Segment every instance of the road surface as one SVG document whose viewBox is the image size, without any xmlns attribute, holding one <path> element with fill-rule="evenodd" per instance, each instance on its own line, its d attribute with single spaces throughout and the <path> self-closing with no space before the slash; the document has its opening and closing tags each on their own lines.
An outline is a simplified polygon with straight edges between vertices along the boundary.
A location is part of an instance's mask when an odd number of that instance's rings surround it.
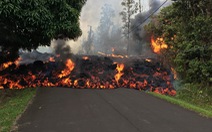
<svg viewBox="0 0 212 132">
<path fill-rule="evenodd" d="M 90 90 L 86 89 L 82 90 L 78 89 L 58 88 L 39 88 L 36 96 L 33 102 L 18 121 L 18 127 L 16 131 L 25 132 L 212 132 L 212 119 L 204 118 L 193 112 L 189 111 L 160 99 L 136 90 L 130 89 L 123 89 L 121 88 L 113 90 Z"/>
</svg>

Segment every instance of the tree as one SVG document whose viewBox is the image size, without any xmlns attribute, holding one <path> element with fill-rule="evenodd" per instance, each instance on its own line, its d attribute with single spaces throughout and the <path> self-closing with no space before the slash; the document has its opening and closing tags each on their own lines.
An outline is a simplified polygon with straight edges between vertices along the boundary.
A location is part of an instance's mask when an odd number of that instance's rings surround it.
<svg viewBox="0 0 212 132">
<path fill-rule="evenodd" d="M 94 37 L 94 33 L 92 29 L 92 26 L 90 26 L 90 30 L 88 31 L 88 35 L 87 40 L 83 42 L 82 47 L 83 45 L 83 52 L 84 50 L 86 54 L 91 54 L 92 52 L 93 43 Z"/>
<path fill-rule="evenodd" d="M 85 4 L 86 0 L 35 0 L 31 1 L 21 0 L 14 0 L 10 1 L 6 0 L 1 0 L 0 3 L 0 56 L 1 58 L 0 63 L 10 60 L 14 60 L 18 55 L 18 51 L 20 48 L 30 50 L 35 49 L 39 46 L 44 45 L 49 45 L 51 40 L 54 38 L 57 39 L 58 37 L 61 38 L 77 39 L 82 33 L 79 26 L 79 18 L 82 6 Z"/>
<path fill-rule="evenodd" d="M 139 0 L 138 6 L 139 4 L 138 8 L 139 6 L 139 13 L 142 13 L 143 7 L 141 3 L 141 0 Z"/>
<path fill-rule="evenodd" d="M 110 46 L 110 37 L 112 29 L 114 25 L 113 21 L 112 20 L 115 16 L 115 12 L 111 5 L 105 4 L 102 8 L 100 22 L 99 21 L 99 26 L 97 28 L 96 38 L 97 42 L 96 42 L 98 45 L 97 49 L 100 50 L 101 50 L 106 53 L 111 47 Z"/>
<path fill-rule="evenodd" d="M 138 3 L 133 0 L 122 0 L 124 1 L 120 4 L 123 6 L 123 11 L 119 14 L 122 16 L 122 20 L 124 24 L 122 28 L 123 28 L 124 32 L 123 33 L 125 37 L 126 37 L 128 42 L 127 47 L 127 51 L 129 55 L 130 46 L 129 42 L 130 36 L 131 18 L 136 12 L 137 14 L 138 8 Z"/>
<path fill-rule="evenodd" d="M 163 53 L 165 57 L 176 69 L 180 75 L 182 79 L 186 82 L 193 83 L 200 83 L 206 85 L 211 85 L 212 81 L 212 67 L 211 69 L 212 63 L 212 35 L 211 33 L 212 29 L 212 25 L 211 8 L 212 4 L 211 0 L 197 0 L 193 1 L 185 0 L 179 0 L 173 4 L 173 5 L 163 9 L 158 15 L 154 17 L 150 24 L 145 28 L 156 37 L 163 37 L 168 47 L 167 49 L 164 49 Z"/>
</svg>

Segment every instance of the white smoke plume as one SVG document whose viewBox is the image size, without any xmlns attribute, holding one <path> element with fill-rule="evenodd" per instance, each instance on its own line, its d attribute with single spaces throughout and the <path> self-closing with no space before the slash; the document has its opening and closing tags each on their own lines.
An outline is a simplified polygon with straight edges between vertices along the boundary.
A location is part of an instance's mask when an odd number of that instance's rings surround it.
<svg viewBox="0 0 212 132">
<path fill-rule="evenodd" d="M 108 4 L 112 6 L 112 7 L 115 11 L 115 17 L 113 20 L 114 24 L 117 25 L 122 26 L 121 16 L 119 14 L 122 10 L 123 6 L 122 8 L 121 3 L 124 0 L 106 0 L 108 1 L 102 0 L 87 0 L 87 2 L 82 9 L 81 15 L 80 18 L 80 27 L 83 33 L 81 37 L 76 41 L 70 41 L 64 42 L 71 47 L 71 52 L 75 54 L 77 54 L 82 48 L 82 44 L 84 39 L 87 39 L 89 28 L 90 30 L 90 25 L 94 31 L 95 32 L 99 24 L 99 23 L 101 16 L 101 8 L 106 4 Z M 165 0 L 141 0 L 141 3 L 143 11 L 146 11 L 151 10 L 151 4 L 148 4 L 155 1 L 161 2 Z M 51 48 L 41 47 L 40 46 L 39 51 L 46 52 L 46 51 L 49 52 L 57 50 L 58 49 Z M 140 0 L 134 0 L 137 2 Z M 51 45 L 55 45 L 55 41 L 54 43 Z M 50 47 L 54 47 L 56 46 L 52 46 Z"/>
</svg>

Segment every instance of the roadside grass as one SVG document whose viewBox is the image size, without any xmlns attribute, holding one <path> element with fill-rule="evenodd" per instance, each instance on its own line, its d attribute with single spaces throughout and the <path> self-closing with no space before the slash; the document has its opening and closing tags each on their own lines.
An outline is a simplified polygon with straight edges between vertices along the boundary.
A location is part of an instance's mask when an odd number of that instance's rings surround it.
<svg viewBox="0 0 212 132">
<path fill-rule="evenodd" d="M 212 118 L 212 89 L 211 87 L 203 88 L 198 84 L 185 84 L 181 88 L 177 90 L 177 95 L 173 97 L 171 96 L 167 96 L 154 93 L 149 93 L 152 95 L 160 98 L 165 100 L 169 102 L 180 106 L 187 109 L 194 111 L 198 113 L 202 116 L 209 118 Z"/>
<path fill-rule="evenodd" d="M 9 132 L 15 121 L 19 115 L 23 113 L 27 105 L 31 99 L 32 99 L 36 92 L 36 89 L 30 88 L 26 88 L 28 89 L 18 90 L 0 90 L 0 132 Z"/>
</svg>

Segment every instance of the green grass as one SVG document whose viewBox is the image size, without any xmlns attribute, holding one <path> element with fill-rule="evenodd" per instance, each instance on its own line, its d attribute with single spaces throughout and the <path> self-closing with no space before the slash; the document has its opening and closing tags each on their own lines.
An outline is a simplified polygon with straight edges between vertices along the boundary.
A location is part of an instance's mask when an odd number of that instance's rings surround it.
<svg viewBox="0 0 212 132">
<path fill-rule="evenodd" d="M 199 105 L 191 104 L 192 103 L 185 100 L 182 100 L 178 98 L 167 96 L 154 93 L 150 93 L 150 94 L 165 100 L 171 103 L 178 105 L 182 107 L 196 112 L 205 117 L 212 118 L 212 110 L 208 110 L 212 108 L 209 106 L 203 107 Z M 209 108 L 206 108 L 207 107 Z"/>
<path fill-rule="evenodd" d="M 1 90 L 0 93 L 0 132 L 9 132 L 11 128 L 12 127 L 14 122 L 17 118 L 19 115 L 23 113 L 27 105 L 31 99 L 32 99 L 36 92 L 36 89 L 28 88 L 29 89 L 19 90 Z"/>
<path fill-rule="evenodd" d="M 200 85 L 194 84 L 185 84 L 178 90 L 177 91 L 177 95 L 173 97 L 169 96 L 162 95 L 154 93 L 149 93 L 152 95 L 158 97 L 167 101 L 174 104 L 178 105 L 182 107 L 196 112 L 205 117 L 212 118 L 212 89 L 211 87 L 205 88 L 207 87 L 202 88 Z"/>
</svg>

